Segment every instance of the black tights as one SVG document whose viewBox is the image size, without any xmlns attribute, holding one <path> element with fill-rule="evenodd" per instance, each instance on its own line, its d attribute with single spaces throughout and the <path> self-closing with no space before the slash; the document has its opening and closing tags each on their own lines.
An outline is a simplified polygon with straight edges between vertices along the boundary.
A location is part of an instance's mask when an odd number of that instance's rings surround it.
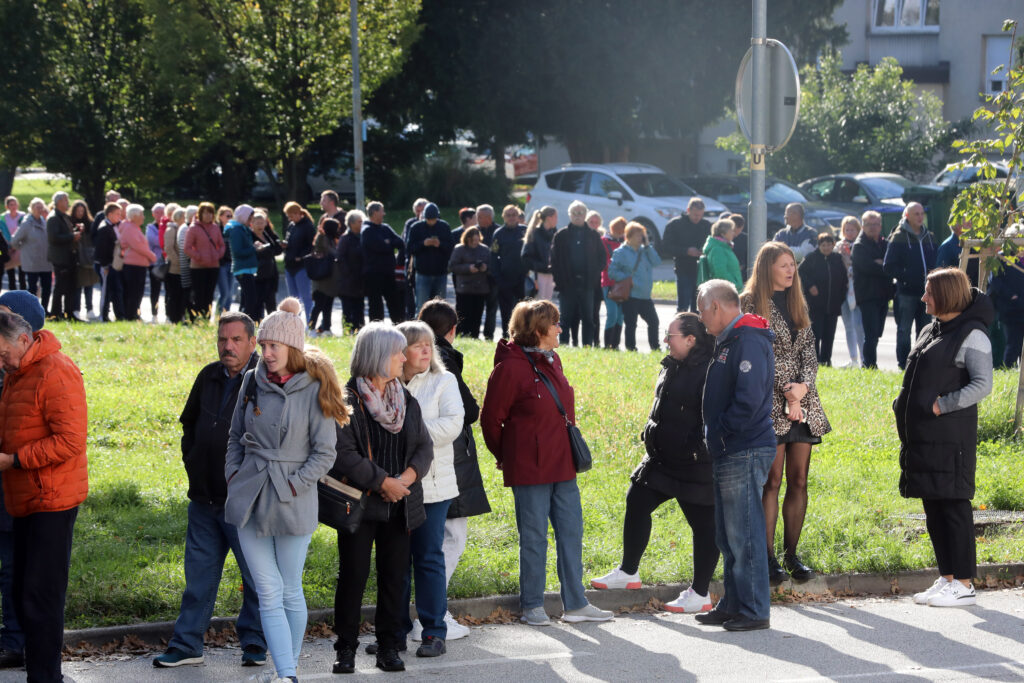
<svg viewBox="0 0 1024 683">
<path fill-rule="evenodd" d="M 787 484 L 782 509 L 784 529 L 784 550 L 787 555 L 795 554 L 804 521 L 808 501 L 807 482 L 812 445 L 808 443 L 798 443 L 778 444 L 776 456 L 763 491 L 762 500 L 765 515 L 767 540 L 767 549 L 770 556 L 775 554 L 774 542 L 779 510 L 778 502 L 784 465 Z"/>
<path fill-rule="evenodd" d="M 641 484 L 632 483 L 627 493 L 623 535 L 623 556 L 620 568 L 628 574 L 635 574 L 648 543 L 652 526 L 651 515 L 658 507 L 672 498 Z M 676 498 L 692 531 L 694 576 L 691 586 L 699 595 L 707 595 L 710 581 L 719 558 L 719 551 L 715 543 L 714 506 L 695 504 Z"/>
</svg>

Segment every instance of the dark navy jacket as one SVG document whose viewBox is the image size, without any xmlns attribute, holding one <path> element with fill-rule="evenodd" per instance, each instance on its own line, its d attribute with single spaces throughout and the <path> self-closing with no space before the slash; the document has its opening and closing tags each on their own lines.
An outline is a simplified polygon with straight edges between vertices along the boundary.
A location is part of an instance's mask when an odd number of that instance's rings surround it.
<svg viewBox="0 0 1024 683">
<path fill-rule="evenodd" d="M 703 400 L 703 416 L 705 427 L 705 438 L 709 453 L 715 458 L 759 447 L 775 447 L 777 442 L 771 417 L 775 369 L 773 349 L 773 335 L 766 320 L 753 314 L 745 314 L 720 336 L 706 379 Z"/>
<path fill-rule="evenodd" d="M 405 264 L 405 246 L 403 241 L 388 224 L 375 224 L 368 221 L 363 226 L 360 233 L 360 244 L 363 254 L 363 274 L 394 275 L 396 264 Z M 397 260 L 394 251 L 398 251 Z"/>
<path fill-rule="evenodd" d="M 889 239 L 889 244 L 884 259 L 883 268 L 885 273 L 896 280 L 897 294 L 902 294 L 920 296 L 924 294 L 926 274 L 935 268 L 937 249 L 931 232 L 923 225 L 920 235 L 914 235 L 904 219 L 894 230 Z"/>
<path fill-rule="evenodd" d="M 1004 263 L 1002 271 L 997 275 L 991 276 L 988 292 L 1001 316 L 1018 315 L 1024 313 L 1024 273 L 1010 265 Z M 1015 262 L 1018 267 L 1024 267 L 1024 259 L 1019 259 Z"/>
<path fill-rule="evenodd" d="M 286 271 L 293 274 L 304 268 L 303 257 L 313 251 L 313 243 L 316 233 L 316 229 L 311 220 L 304 216 L 297 222 L 288 225 L 286 236 L 287 244 L 284 254 L 284 262 Z"/>
<path fill-rule="evenodd" d="M 495 231 L 491 247 L 491 273 L 500 287 L 518 288 L 522 287 L 527 268 L 523 262 L 522 254 L 526 227 L 522 225 L 504 225 Z"/>
<path fill-rule="evenodd" d="M 407 248 L 410 255 L 414 257 L 414 266 L 415 272 L 428 276 L 436 276 L 447 275 L 449 260 L 454 249 L 455 243 L 450 226 L 447 222 L 438 219 L 432 227 L 426 220 L 417 221 L 410 226 L 407 241 Z M 437 247 L 426 247 L 423 242 L 430 237 L 437 237 L 441 244 Z"/>
</svg>

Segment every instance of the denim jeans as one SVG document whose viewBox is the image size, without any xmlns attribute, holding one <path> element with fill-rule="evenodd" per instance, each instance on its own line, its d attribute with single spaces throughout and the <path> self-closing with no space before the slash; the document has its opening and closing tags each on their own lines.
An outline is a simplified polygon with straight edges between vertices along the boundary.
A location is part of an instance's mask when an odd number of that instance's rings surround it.
<svg viewBox="0 0 1024 683">
<path fill-rule="evenodd" d="M 421 309 L 424 303 L 436 297 L 445 298 L 447 282 L 447 275 L 425 275 L 422 273 L 416 273 L 415 284 L 415 304 L 417 312 Z"/>
<path fill-rule="evenodd" d="M 873 299 L 859 303 L 858 308 L 861 312 L 864 335 L 863 356 L 862 360 L 864 368 L 877 368 L 877 348 L 878 342 L 883 332 L 889 305 L 889 301 Z"/>
<path fill-rule="evenodd" d="M 109 321 L 108 312 L 112 309 L 116 320 L 124 320 L 124 298 L 121 271 L 114 270 L 110 265 L 101 269 L 102 283 L 100 313 L 101 321 Z"/>
<path fill-rule="evenodd" d="M 544 601 L 549 518 L 554 531 L 556 546 L 556 564 L 563 607 L 566 611 L 580 609 L 588 603 L 583 588 L 582 545 L 583 524 L 580 494 L 576 479 L 547 484 L 512 486 L 520 548 L 520 603 L 523 611 L 542 606 Z"/>
<path fill-rule="evenodd" d="M 612 300 L 608 297 L 609 286 L 602 288 L 603 297 L 606 309 L 606 317 L 605 328 L 606 330 L 617 325 L 622 325 L 624 321 L 623 311 L 620 302 Z"/>
<path fill-rule="evenodd" d="M 239 542 L 253 579 L 259 599 L 259 609 L 264 635 L 279 678 L 295 675 L 307 621 L 307 609 L 302 586 L 302 572 L 311 535 L 257 536 L 250 525 L 238 529 Z"/>
<path fill-rule="evenodd" d="M 304 318 L 308 318 L 313 308 L 311 282 L 304 267 L 300 269 L 294 272 L 286 270 L 286 283 L 289 295 L 297 298 L 302 302 Z"/>
<path fill-rule="evenodd" d="M 185 590 L 182 596 L 180 611 L 168 647 L 174 647 L 192 656 L 202 656 L 204 636 L 212 616 L 228 549 L 232 551 L 241 572 L 243 584 L 243 600 L 236 627 L 242 648 L 254 645 L 266 651 L 266 645 L 259 619 L 259 602 L 249 570 L 239 544 L 237 528 L 224 521 L 224 506 L 193 502 L 188 505 L 188 522 L 184 556 Z"/>
<path fill-rule="evenodd" d="M 844 325 L 848 350 L 848 354 L 853 362 L 857 365 L 863 365 L 864 330 L 862 319 L 862 311 L 860 307 L 850 309 L 848 301 L 844 301 L 841 308 L 841 314 Z"/>
<path fill-rule="evenodd" d="M 227 263 L 219 266 L 218 278 L 216 288 L 218 300 L 219 313 L 230 310 L 233 297 L 233 291 L 234 283 L 232 279 L 231 264 Z"/>
<path fill-rule="evenodd" d="M 677 269 L 676 273 L 677 283 L 677 311 L 681 312 L 688 311 L 697 312 L 696 299 L 696 278 L 686 275 L 680 274 Z"/>
<path fill-rule="evenodd" d="M 762 505 L 762 492 L 776 453 L 775 447 L 770 446 L 746 450 L 715 457 L 713 461 L 716 542 L 722 554 L 724 593 L 716 608 L 724 613 L 739 614 L 758 620 L 769 618 L 770 592 L 767 561 L 764 512 Z"/>
<path fill-rule="evenodd" d="M 14 535 L 12 530 L 0 531 L 0 607 L 2 607 L 2 629 L 0 629 L 0 648 L 16 652 L 23 652 L 25 644 L 25 639 L 14 607 L 15 597 L 13 591 L 14 565 Z"/>
<path fill-rule="evenodd" d="M 423 628 L 423 637 L 432 636 L 446 639 L 447 629 L 444 619 L 447 609 L 447 577 L 443 546 L 447 513 L 453 500 L 439 502 L 423 504 L 427 521 L 410 533 L 410 547 L 413 573 L 416 589 L 415 605 L 418 618 Z M 404 584 L 405 592 L 402 604 L 408 606 L 411 592 L 411 582 L 407 579 Z M 402 614 L 406 635 L 413 627 L 406 608 Z M 405 641 L 403 636 L 398 642 Z"/>
<path fill-rule="evenodd" d="M 925 313 L 925 305 L 921 300 L 921 296 L 916 294 L 905 294 L 899 293 L 896 298 L 894 309 L 897 327 L 896 344 L 896 355 L 899 368 L 904 369 L 912 345 L 911 330 L 912 325 L 916 328 L 914 339 L 919 336 L 923 328 L 931 322 L 931 316 Z"/>
</svg>

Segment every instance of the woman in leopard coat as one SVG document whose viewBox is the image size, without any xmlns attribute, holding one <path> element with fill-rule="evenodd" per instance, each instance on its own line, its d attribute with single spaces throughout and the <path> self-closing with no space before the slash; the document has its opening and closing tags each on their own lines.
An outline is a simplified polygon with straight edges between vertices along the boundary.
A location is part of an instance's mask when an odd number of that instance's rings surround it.
<svg viewBox="0 0 1024 683">
<path fill-rule="evenodd" d="M 790 574 L 795 580 L 806 581 L 814 576 L 814 571 L 800 560 L 796 552 L 807 508 L 807 480 L 812 447 L 831 429 L 823 409 L 816 386 L 817 362 L 814 339 L 793 253 L 785 244 L 773 241 L 764 244 L 758 253 L 751 276 L 746 284 L 741 300 L 744 312 L 753 312 L 767 319 L 774 335 L 775 377 L 772 417 L 778 442 L 776 457 L 764 488 L 762 499 L 766 521 L 769 562 L 769 577 L 773 585 L 779 585 Z M 774 541 L 779 509 L 778 501 L 784 468 L 788 484 L 782 507 L 784 533 L 785 569 L 776 561 Z"/>
</svg>

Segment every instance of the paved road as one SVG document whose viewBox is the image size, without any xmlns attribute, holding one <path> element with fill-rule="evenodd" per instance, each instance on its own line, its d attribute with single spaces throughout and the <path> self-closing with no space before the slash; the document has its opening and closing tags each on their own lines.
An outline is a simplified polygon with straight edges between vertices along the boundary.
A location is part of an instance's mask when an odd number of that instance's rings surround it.
<svg viewBox="0 0 1024 683">
<path fill-rule="evenodd" d="M 1019 589 L 980 592 L 977 607 L 945 610 L 914 605 L 908 597 L 863 599 L 772 608 L 772 630 L 737 634 L 696 624 L 692 616 L 667 614 L 621 616 L 605 624 L 555 625 L 547 629 L 513 625 L 474 627 L 469 638 L 451 643 L 448 655 L 429 661 L 406 655 L 407 673 L 389 678 L 484 682 L 533 681 L 762 680 L 781 681 L 860 680 L 883 681 L 1024 680 L 1024 594 Z M 63 670 L 79 683 L 134 681 L 212 682 L 244 680 L 253 670 L 240 668 L 238 649 L 216 649 L 208 654 L 204 665 L 173 670 L 153 670 L 150 655 L 117 662 L 68 662 Z M 300 681 L 341 680 L 330 673 L 333 654 L 330 641 L 322 639 L 305 643 L 299 666 Z M 360 653 L 356 661 L 359 674 L 378 674 L 371 656 Z M 23 680 L 23 674 L 0 673 L 0 682 Z"/>
</svg>

